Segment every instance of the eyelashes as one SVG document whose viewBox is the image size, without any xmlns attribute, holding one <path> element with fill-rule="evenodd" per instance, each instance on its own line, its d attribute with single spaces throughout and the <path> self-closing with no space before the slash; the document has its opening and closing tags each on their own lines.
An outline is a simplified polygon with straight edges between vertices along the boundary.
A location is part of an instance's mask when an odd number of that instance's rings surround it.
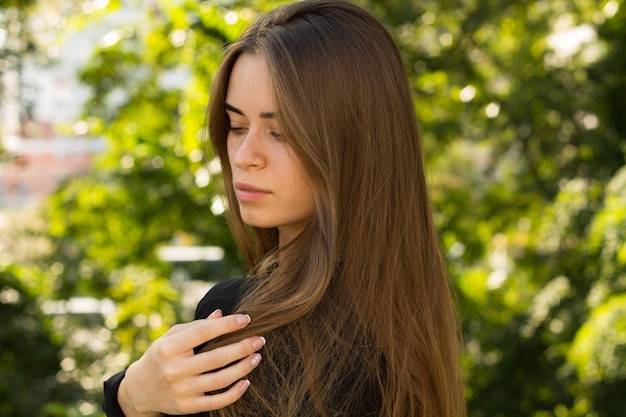
<svg viewBox="0 0 626 417">
<path fill-rule="evenodd" d="M 231 132 L 238 135 L 243 134 L 246 128 L 240 127 L 229 126 L 229 132 Z"/>
<path fill-rule="evenodd" d="M 233 125 L 229 126 L 229 132 L 235 135 L 243 135 L 247 133 L 248 129 L 247 127 L 231 126 Z M 269 129 L 265 131 L 266 135 L 278 141 L 282 141 L 282 135 L 279 131 L 271 129 Z"/>
</svg>

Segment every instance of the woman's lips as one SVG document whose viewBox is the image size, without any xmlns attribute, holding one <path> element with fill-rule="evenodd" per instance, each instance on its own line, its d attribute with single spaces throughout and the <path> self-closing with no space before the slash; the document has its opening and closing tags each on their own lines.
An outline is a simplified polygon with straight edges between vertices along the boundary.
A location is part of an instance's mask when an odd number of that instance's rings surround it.
<svg viewBox="0 0 626 417">
<path fill-rule="evenodd" d="M 234 185 L 236 195 L 239 202 L 254 202 L 270 194 L 270 192 L 266 190 L 261 189 L 251 184 L 239 181 L 237 181 Z"/>
</svg>

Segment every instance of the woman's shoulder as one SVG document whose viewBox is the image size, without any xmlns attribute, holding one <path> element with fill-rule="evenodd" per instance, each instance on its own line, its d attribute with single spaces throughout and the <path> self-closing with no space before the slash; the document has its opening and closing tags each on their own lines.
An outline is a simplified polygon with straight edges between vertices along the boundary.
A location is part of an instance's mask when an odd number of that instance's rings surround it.
<svg viewBox="0 0 626 417">
<path fill-rule="evenodd" d="M 255 278 L 243 277 L 239 277 L 222 281 L 216 284 L 206 293 L 197 306 L 195 314 L 195 319 L 200 319 L 205 318 L 217 309 L 221 309 L 224 315 L 228 315 L 233 313 L 236 305 L 246 292 L 251 282 Z"/>
</svg>

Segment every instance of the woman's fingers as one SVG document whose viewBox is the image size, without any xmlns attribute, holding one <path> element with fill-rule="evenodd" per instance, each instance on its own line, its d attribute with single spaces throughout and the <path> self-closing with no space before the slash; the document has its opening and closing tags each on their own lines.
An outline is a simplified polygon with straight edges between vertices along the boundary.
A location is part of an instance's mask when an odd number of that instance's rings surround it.
<svg viewBox="0 0 626 417">
<path fill-rule="evenodd" d="M 221 309 L 217 309 L 208 316 L 207 319 L 218 318 L 223 317 L 223 313 Z"/>
<path fill-rule="evenodd" d="M 234 364 L 217 371 L 203 374 L 195 378 L 194 385 L 197 387 L 202 389 L 202 392 L 211 392 L 221 390 L 231 385 L 237 381 L 244 378 L 254 370 L 258 366 L 262 359 L 261 353 L 254 353 Z"/>
<path fill-rule="evenodd" d="M 189 342 L 193 344 L 193 347 L 198 346 L 200 344 L 214 339 L 225 334 L 234 332 L 247 326 L 251 321 L 250 316 L 243 314 L 234 315 L 208 320 L 197 320 L 194 326 L 185 330 L 185 337 L 189 338 Z"/>
<path fill-rule="evenodd" d="M 248 388 L 251 383 L 247 380 L 242 380 L 230 387 L 227 391 L 207 396 L 199 396 L 194 399 L 192 407 L 194 412 L 211 411 L 223 408 L 236 402 Z"/>
<path fill-rule="evenodd" d="M 235 343 L 217 348 L 212 350 L 199 353 L 185 363 L 189 368 L 185 370 L 188 374 L 197 373 L 212 371 L 223 368 L 223 367 L 250 355 L 263 347 L 267 341 L 262 337 L 251 337 Z"/>
<path fill-rule="evenodd" d="M 167 336 L 171 336 L 179 333 L 197 324 L 198 320 L 186 323 L 178 324 L 169 329 L 166 333 Z M 219 318 L 223 316 L 221 309 L 217 309 L 209 315 L 206 319 Z"/>
<path fill-rule="evenodd" d="M 183 354 L 193 354 L 193 349 L 198 346 L 206 342 L 228 333 L 232 333 L 245 327 L 250 323 L 250 316 L 242 314 L 237 314 L 224 317 L 220 317 L 209 319 L 197 320 L 193 322 L 175 326 L 171 329 L 171 333 L 162 339 L 162 343 L 160 344 L 161 354 L 167 357 L 177 356 Z"/>
</svg>

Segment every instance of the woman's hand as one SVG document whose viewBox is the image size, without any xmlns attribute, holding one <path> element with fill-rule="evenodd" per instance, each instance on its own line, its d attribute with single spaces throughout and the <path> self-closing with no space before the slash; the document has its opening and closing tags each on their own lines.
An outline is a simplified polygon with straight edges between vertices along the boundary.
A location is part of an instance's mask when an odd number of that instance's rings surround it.
<svg viewBox="0 0 626 417">
<path fill-rule="evenodd" d="M 261 356 L 257 351 L 266 343 L 263 337 L 254 337 L 198 354 L 194 354 L 194 348 L 219 336 L 242 329 L 250 323 L 250 316 L 240 314 L 223 317 L 221 311 L 217 310 L 206 319 L 174 326 L 151 345 L 141 358 L 129 367 L 119 389 L 118 400 L 122 409 L 127 417 L 142 416 L 158 416 L 162 413 L 174 415 L 191 414 L 219 409 L 231 404 L 238 400 L 250 385 L 249 381 L 242 379 L 252 371 L 260 362 Z M 205 393 L 223 389 L 230 386 L 228 390 L 215 394 L 206 395 Z"/>
</svg>

